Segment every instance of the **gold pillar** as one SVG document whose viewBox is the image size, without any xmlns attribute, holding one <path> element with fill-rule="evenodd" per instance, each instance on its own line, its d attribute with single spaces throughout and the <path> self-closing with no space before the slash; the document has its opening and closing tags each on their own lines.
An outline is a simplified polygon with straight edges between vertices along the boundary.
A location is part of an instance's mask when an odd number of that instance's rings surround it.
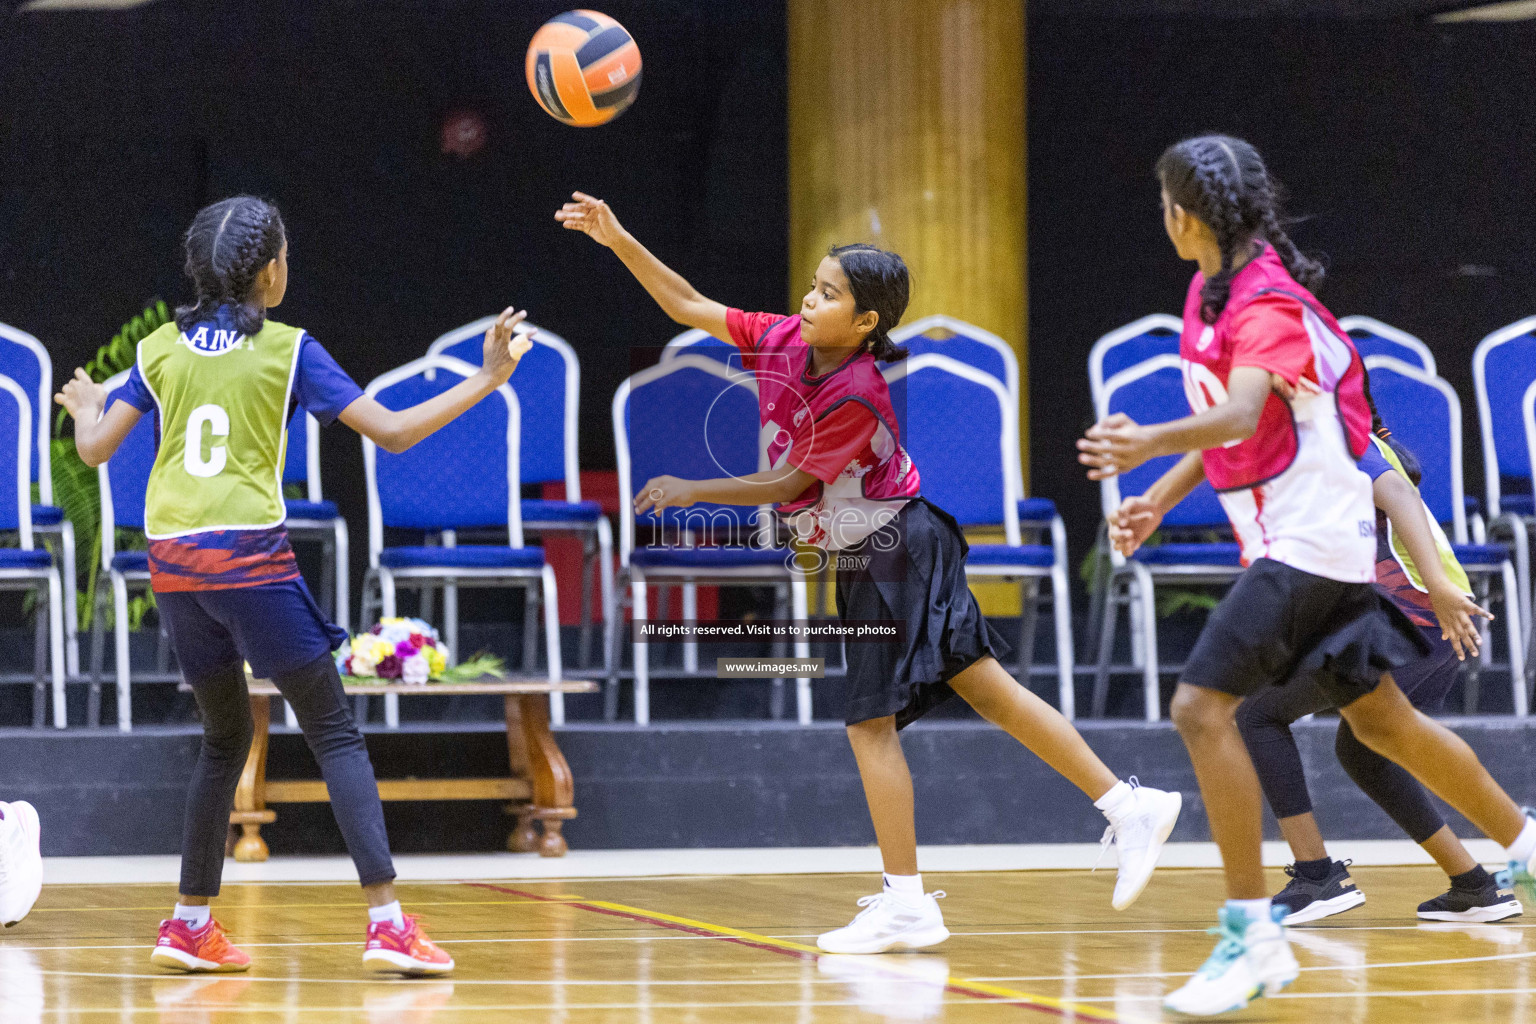
<svg viewBox="0 0 1536 1024">
<path fill-rule="evenodd" d="M 864 241 L 899 252 L 910 266 L 914 287 L 906 321 L 941 313 L 972 322 L 1011 343 L 1020 364 L 1020 448 L 1028 481 L 1026 303 L 1025 42 L 1024 0 L 788 0 L 790 261 L 790 309 L 796 309 L 828 245 Z M 989 614 L 1018 609 L 1016 589 L 993 584 L 975 587 Z"/>
</svg>

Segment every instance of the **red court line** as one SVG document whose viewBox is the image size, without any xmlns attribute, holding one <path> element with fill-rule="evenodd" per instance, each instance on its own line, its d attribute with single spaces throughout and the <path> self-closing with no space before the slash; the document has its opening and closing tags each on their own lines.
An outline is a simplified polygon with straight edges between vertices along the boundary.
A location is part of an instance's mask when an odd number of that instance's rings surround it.
<svg viewBox="0 0 1536 1024">
<path fill-rule="evenodd" d="M 820 954 L 788 944 L 782 945 L 754 940 L 664 918 L 633 910 L 621 910 L 583 900 L 559 899 L 486 882 L 468 882 L 464 884 L 526 899 L 531 901 L 567 906 L 665 929 L 728 942 L 791 957 L 803 961 L 816 961 Z M 1086 1007 L 1069 1009 L 1034 1000 L 1020 993 L 1021 998 L 952 982 L 945 983 L 945 992 L 1046 1013 L 1074 1020 L 1086 1015 L 1090 1020 L 1116 1020 L 1114 1015 Z"/>
</svg>

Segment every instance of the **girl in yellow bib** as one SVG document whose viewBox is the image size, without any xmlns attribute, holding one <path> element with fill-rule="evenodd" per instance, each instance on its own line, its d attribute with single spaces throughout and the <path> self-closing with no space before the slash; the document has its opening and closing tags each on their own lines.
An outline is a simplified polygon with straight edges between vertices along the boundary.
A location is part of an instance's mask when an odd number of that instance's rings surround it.
<svg viewBox="0 0 1536 1024">
<path fill-rule="evenodd" d="M 333 809 L 371 909 L 363 962 L 374 970 L 437 975 L 453 970 L 453 962 L 400 907 L 379 796 L 366 746 L 350 712 L 331 653 L 346 636 L 321 613 L 299 575 L 283 524 L 281 481 L 290 397 L 325 424 L 339 420 L 391 452 L 402 451 L 444 426 L 507 381 L 530 343 L 513 329 L 526 315 L 508 307 L 485 336 L 483 366 L 475 375 L 418 406 L 393 412 L 366 395 L 307 332 L 266 319 L 284 297 L 288 275 L 285 231 L 277 208 L 261 199 L 240 195 L 200 210 L 186 236 L 186 272 L 196 288 L 197 301 L 141 342 L 128 382 L 110 396 L 80 369 L 55 398 L 74 418 L 77 450 L 89 466 L 105 463 L 145 412 L 158 416 L 159 447 L 147 490 L 145 519 L 153 590 L 178 661 L 202 712 L 204 734 L 186 805 L 179 900 L 150 957 L 158 965 L 182 971 L 244 971 L 251 958 L 228 942 L 207 903 L 219 893 L 229 812 L 253 734 L 243 664 L 274 683 L 293 708 L 325 779 Z"/>
</svg>

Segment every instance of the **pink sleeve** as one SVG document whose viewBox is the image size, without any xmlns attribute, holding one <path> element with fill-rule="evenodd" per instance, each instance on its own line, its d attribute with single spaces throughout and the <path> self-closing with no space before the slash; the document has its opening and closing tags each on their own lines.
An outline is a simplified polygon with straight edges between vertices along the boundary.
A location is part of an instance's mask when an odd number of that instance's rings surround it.
<svg viewBox="0 0 1536 1024">
<path fill-rule="evenodd" d="M 782 314 L 773 314 L 760 312 L 750 313 L 734 307 L 728 309 L 726 318 L 731 341 L 742 353 L 755 354 L 757 344 L 769 328 L 784 318 Z"/>
<path fill-rule="evenodd" d="M 1314 354 L 1311 340 L 1303 320 L 1304 307 L 1300 301 L 1289 296 L 1275 294 L 1258 297 L 1237 313 L 1231 326 L 1232 348 L 1231 365 L 1256 367 L 1277 374 L 1294 386 L 1312 364 Z"/>
</svg>

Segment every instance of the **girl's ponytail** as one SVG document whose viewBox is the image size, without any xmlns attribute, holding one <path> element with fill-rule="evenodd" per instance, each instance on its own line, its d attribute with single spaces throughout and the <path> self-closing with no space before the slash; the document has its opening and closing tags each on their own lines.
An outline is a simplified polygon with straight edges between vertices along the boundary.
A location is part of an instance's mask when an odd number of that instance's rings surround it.
<svg viewBox="0 0 1536 1024">
<path fill-rule="evenodd" d="M 873 310 L 878 316 L 876 326 L 865 339 L 864 346 L 878 361 L 891 362 L 906 358 L 908 351 L 890 340 L 889 334 L 898 325 L 908 306 L 910 294 L 910 279 L 907 267 L 899 255 L 865 244 L 833 246 L 828 253 L 838 261 L 849 283 L 857 315 Z"/>
</svg>

